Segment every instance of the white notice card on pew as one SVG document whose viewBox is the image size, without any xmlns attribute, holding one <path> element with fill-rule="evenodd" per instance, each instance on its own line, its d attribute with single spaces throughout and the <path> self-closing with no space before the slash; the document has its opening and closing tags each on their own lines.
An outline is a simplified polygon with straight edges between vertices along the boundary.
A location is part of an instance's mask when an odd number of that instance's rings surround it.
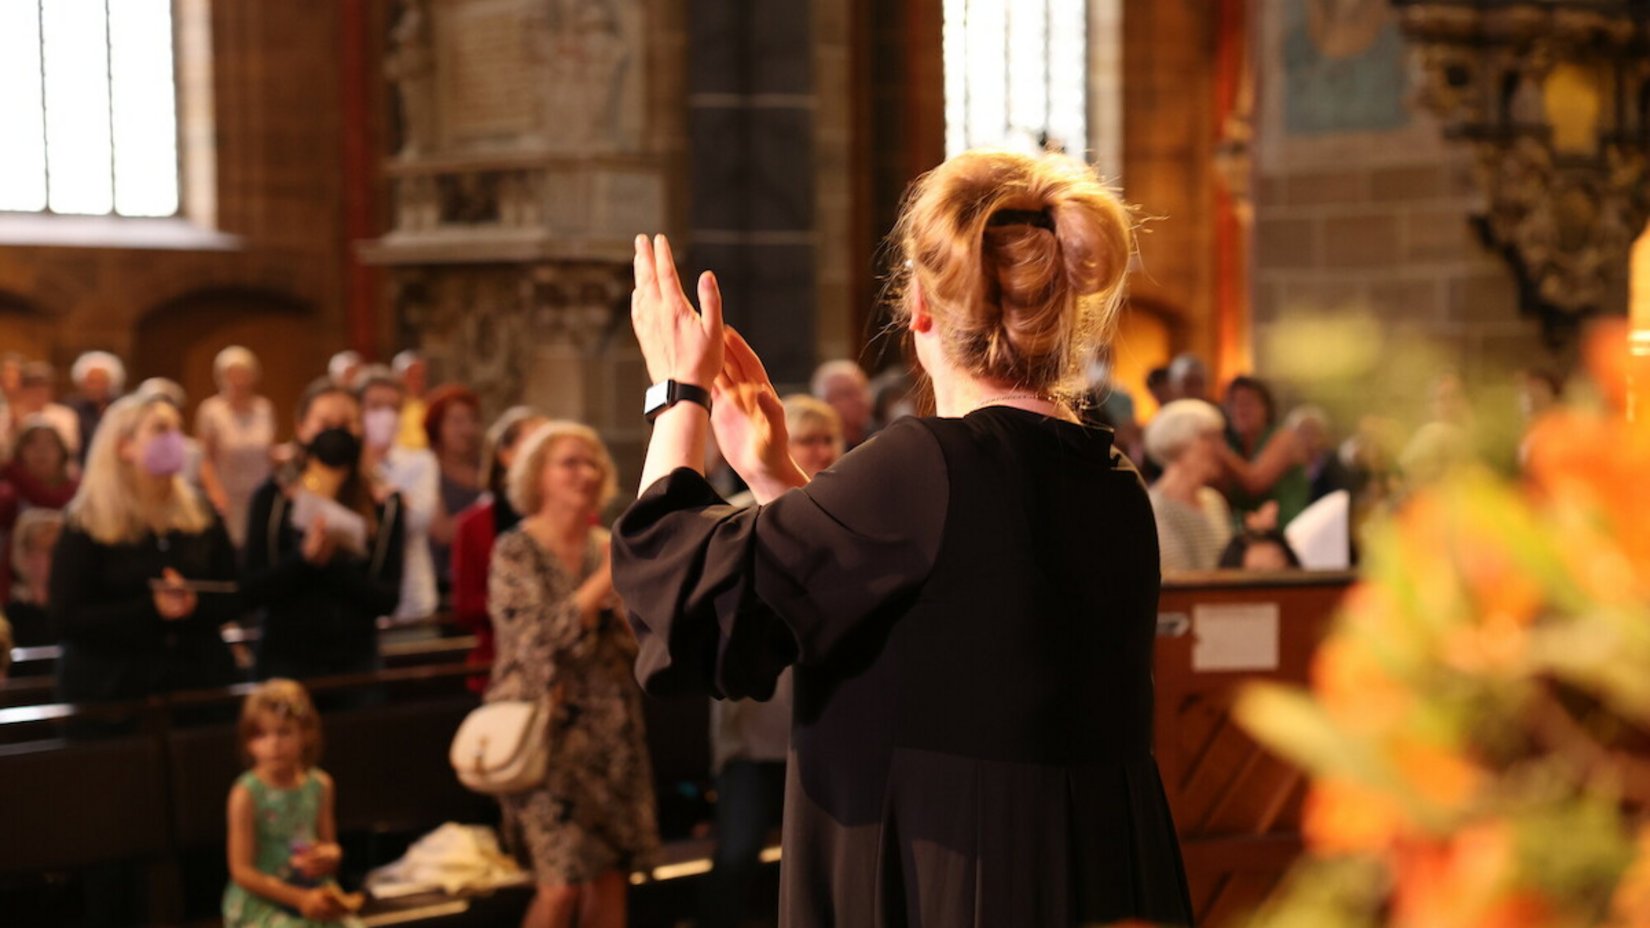
<svg viewBox="0 0 1650 928">
<path fill-rule="evenodd" d="M 1276 602 L 1255 603 L 1201 604 L 1193 606 L 1192 619 L 1194 642 L 1192 653 L 1192 670 L 1197 671 L 1273 671 L 1279 667 L 1279 608 Z"/>
</svg>

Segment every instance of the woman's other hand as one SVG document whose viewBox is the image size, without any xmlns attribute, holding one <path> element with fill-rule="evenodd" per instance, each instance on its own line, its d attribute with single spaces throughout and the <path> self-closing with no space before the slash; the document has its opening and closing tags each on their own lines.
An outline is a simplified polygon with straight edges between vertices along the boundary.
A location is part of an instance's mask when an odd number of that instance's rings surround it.
<svg viewBox="0 0 1650 928">
<path fill-rule="evenodd" d="M 718 446 L 728 463 L 753 490 L 760 501 L 765 502 L 787 489 L 805 484 L 806 478 L 790 456 L 784 408 L 762 363 L 752 348 L 736 331 L 730 327 L 725 329 L 724 365 L 713 386 L 712 423 Z"/>
<path fill-rule="evenodd" d="M 312 565 L 319 567 L 329 563 L 337 547 L 335 539 L 328 530 L 325 518 L 318 515 L 311 520 L 305 533 L 301 548 L 302 557 Z"/>
<path fill-rule="evenodd" d="M 184 619 L 193 614 L 198 606 L 197 594 L 187 588 L 184 578 L 173 568 L 164 568 L 162 578 L 163 584 L 155 589 L 153 595 L 156 610 L 163 620 L 174 621 Z"/>
<path fill-rule="evenodd" d="M 724 342 L 721 297 L 714 275 L 707 271 L 698 278 L 698 293 L 702 312 L 696 312 L 683 290 L 667 238 L 660 234 L 652 241 L 641 235 L 636 238 L 634 264 L 635 282 L 631 311 L 633 327 L 653 383 L 671 379 L 709 389 L 723 367 Z"/>
<path fill-rule="evenodd" d="M 1267 500 L 1256 509 L 1245 515 L 1243 520 L 1245 529 L 1250 532 L 1261 533 L 1270 532 L 1278 528 L 1279 503 L 1275 500 Z"/>
<path fill-rule="evenodd" d="M 574 602 L 586 627 L 593 628 L 598 624 L 601 611 L 609 606 L 615 597 L 611 560 L 611 542 L 602 545 L 602 560 L 598 567 L 573 593 Z"/>
</svg>

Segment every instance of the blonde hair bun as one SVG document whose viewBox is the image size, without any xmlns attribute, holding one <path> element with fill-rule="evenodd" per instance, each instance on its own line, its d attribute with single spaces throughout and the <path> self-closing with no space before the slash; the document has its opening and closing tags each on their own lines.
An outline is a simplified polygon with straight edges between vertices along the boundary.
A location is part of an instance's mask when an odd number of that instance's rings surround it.
<svg viewBox="0 0 1650 928">
<path fill-rule="evenodd" d="M 1070 389 L 1083 359 L 1109 337 L 1134 245 L 1132 213 L 1087 165 L 1061 154 L 1032 156 L 1006 151 L 974 150 L 953 157 L 915 182 L 894 233 L 909 276 L 919 286 L 955 361 L 968 372 L 1052 393 Z"/>
</svg>

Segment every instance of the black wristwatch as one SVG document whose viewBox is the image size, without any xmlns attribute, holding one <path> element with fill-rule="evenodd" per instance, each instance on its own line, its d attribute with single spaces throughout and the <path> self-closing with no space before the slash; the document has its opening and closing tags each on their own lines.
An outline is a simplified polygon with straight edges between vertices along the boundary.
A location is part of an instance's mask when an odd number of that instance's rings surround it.
<svg viewBox="0 0 1650 928">
<path fill-rule="evenodd" d="M 644 415 L 650 423 L 663 411 L 683 401 L 693 402 L 703 406 L 708 411 L 711 407 L 711 395 L 709 391 L 696 385 L 668 379 L 648 387 L 644 399 Z"/>
</svg>

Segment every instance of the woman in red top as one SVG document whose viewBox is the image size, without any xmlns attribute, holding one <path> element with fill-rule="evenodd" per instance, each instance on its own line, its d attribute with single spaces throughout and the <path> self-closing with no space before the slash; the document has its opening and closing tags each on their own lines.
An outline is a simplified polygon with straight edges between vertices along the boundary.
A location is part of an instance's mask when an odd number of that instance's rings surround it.
<svg viewBox="0 0 1650 928">
<path fill-rule="evenodd" d="M 515 406 L 503 413 L 487 432 L 483 448 L 484 479 L 488 493 L 458 516 L 455 523 L 451 559 L 453 613 L 458 624 L 476 636 L 478 642 L 467 660 L 472 666 L 487 667 L 494 657 L 494 637 L 488 611 L 487 595 L 489 566 L 495 538 L 520 522 L 521 516 L 510 504 L 505 490 L 506 476 L 522 439 L 548 419 L 527 406 Z M 477 693 L 484 692 L 489 676 L 484 672 L 470 678 L 468 687 Z"/>
<path fill-rule="evenodd" d="M 80 483 L 74 475 L 75 466 L 67 446 L 59 432 L 43 419 L 34 418 L 23 425 L 16 442 L 12 459 L 0 471 L 0 604 L 7 603 L 12 584 L 9 534 L 20 513 L 29 508 L 61 510 L 72 500 Z"/>
<path fill-rule="evenodd" d="M 78 487 L 78 480 L 73 476 L 74 464 L 68 448 L 60 434 L 44 419 L 35 419 L 25 424 L 18 437 L 13 458 L 6 467 L 2 477 L 16 489 L 19 500 L 26 506 L 49 509 L 62 509 L 72 500 Z"/>
</svg>

